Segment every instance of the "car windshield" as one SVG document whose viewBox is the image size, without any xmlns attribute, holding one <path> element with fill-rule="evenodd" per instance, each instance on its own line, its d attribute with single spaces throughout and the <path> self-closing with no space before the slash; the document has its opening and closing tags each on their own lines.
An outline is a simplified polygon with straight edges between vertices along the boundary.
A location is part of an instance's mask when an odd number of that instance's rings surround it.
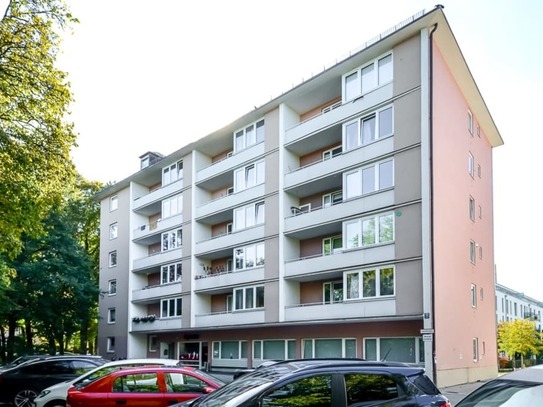
<svg viewBox="0 0 543 407">
<path fill-rule="evenodd" d="M 456 407 L 514 407 L 535 406 L 540 404 L 543 399 L 543 385 L 540 383 L 503 380 L 496 380 L 481 387 L 469 395 L 458 403 Z"/>
</svg>

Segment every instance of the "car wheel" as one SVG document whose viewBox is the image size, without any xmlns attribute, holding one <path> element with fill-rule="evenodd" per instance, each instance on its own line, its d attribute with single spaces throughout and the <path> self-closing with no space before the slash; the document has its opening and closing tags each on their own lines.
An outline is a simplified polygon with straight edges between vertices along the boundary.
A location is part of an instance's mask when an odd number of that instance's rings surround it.
<svg viewBox="0 0 543 407">
<path fill-rule="evenodd" d="M 27 390 L 22 390 L 17 393 L 14 398 L 14 405 L 17 407 L 32 407 L 32 403 L 33 399 L 37 396 L 37 392 L 33 390 L 29 389 L 25 389 Z"/>
</svg>

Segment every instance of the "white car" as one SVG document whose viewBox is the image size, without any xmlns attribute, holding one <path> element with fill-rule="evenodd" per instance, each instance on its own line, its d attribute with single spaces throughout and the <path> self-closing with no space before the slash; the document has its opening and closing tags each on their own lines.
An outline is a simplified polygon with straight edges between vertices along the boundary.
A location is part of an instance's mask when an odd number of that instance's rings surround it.
<svg viewBox="0 0 543 407">
<path fill-rule="evenodd" d="M 112 372 L 120 369 L 124 367 L 133 367 L 149 365 L 179 366 L 183 365 L 182 361 L 171 359 L 148 358 L 150 359 L 126 359 L 109 362 L 80 376 L 73 380 L 56 384 L 43 390 L 33 401 L 34 407 L 65 407 L 68 389 L 73 385 L 87 382 L 89 383 L 98 379 Z"/>
</svg>

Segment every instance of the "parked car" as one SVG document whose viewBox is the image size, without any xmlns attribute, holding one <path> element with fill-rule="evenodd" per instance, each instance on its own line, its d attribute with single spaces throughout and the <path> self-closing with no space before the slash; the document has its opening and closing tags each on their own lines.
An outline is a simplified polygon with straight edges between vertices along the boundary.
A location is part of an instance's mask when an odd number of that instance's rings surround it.
<svg viewBox="0 0 543 407">
<path fill-rule="evenodd" d="M 6 370 L 0 372 L 0 403 L 12 403 L 17 407 L 32 407 L 32 401 L 40 391 L 54 384 L 73 379 L 88 371 L 104 364 L 108 361 L 98 356 L 52 356 L 27 362 L 13 368 Z"/>
<path fill-rule="evenodd" d="M 233 380 L 235 380 L 247 374 L 251 373 L 256 369 L 268 366 L 277 363 L 277 360 L 268 360 L 264 361 L 255 368 L 248 368 L 236 370 L 233 375 Z"/>
<path fill-rule="evenodd" d="M 127 367 L 150 366 L 181 366 L 182 362 L 174 359 L 144 358 L 146 359 L 126 359 L 109 362 L 86 373 L 70 381 L 59 383 L 45 389 L 41 391 L 33 401 L 33 407 L 64 407 L 66 404 L 66 400 L 68 389 L 73 386 L 88 384 L 114 371 Z"/>
<path fill-rule="evenodd" d="M 457 402 L 456 407 L 513 407 L 538 406 L 543 404 L 543 365 L 535 366 L 515 371 L 492 380 L 484 384 L 469 394 L 458 403 Z"/>
<path fill-rule="evenodd" d="M 222 381 L 194 367 L 143 367 L 118 370 L 86 385 L 82 384 L 73 386 L 68 390 L 66 406 L 73 407 L 96 407 L 120 405 L 126 406 L 167 407 L 173 404 L 193 399 L 212 392 L 224 385 Z"/>
<path fill-rule="evenodd" d="M 354 406 L 371 406 L 380 405 L 390 407 L 422 406 L 429 407 L 451 407 L 449 400 L 442 394 L 425 373 L 423 368 L 402 363 L 384 362 L 372 362 L 354 359 L 306 359 L 278 362 L 269 366 L 260 368 L 233 381 L 215 392 L 196 400 L 173 405 L 179 407 L 241 406 L 245 407 L 292 406 L 316 407 L 329 406 L 339 407 Z"/>
</svg>

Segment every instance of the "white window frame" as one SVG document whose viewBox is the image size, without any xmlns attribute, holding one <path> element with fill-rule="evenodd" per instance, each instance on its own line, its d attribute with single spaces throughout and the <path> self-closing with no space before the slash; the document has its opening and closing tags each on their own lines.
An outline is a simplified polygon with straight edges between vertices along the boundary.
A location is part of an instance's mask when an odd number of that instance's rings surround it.
<svg viewBox="0 0 543 407">
<path fill-rule="evenodd" d="M 473 308 L 477 308 L 477 287 L 475 284 L 471 284 L 470 289 L 471 307 Z"/>
<path fill-rule="evenodd" d="M 175 297 L 173 298 L 161 299 L 160 306 L 160 319 L 164 319 L 177 318 L 182 317 L 182 297 Z M 166 312 L 164 312 L 164 308 L 166 308 Z"/>
<path fill-rule="evenodd" d="M 473 135 L 473 115 L 471 111 L 469 109 L 468 112 L 468 130 L 471 135 Z"/>
<path fill-rule="evenodd" d="M 343 287 L 343 279 L 338 281 L 332 281 L 323 283 L 323 304 L 343 303 L 344 296 Z M 335 299 L 334 293 L 336 289 L 338 289 L 341 288 L 341 298 Z M 329 300 L 326 297 L 327 288 L 328 289 L 330 296 Z"/>
<path fill-rule="evenodd" d="M 479 360 L 479 342 L 478 337 L 474 337 L 472 342 L 473 350 L 473 362 L 477 363 Z"/>
<path fill-rule="evenodd" d="M 109 353 L 114 353 L 115 351 L 115 337 L 107 337 L 106 352 Z"/>
<path fill-rule="evenodd" d="M 165 186 L 182 179 L 183 177 L 183 162 L 184 161 L 180 160 L 172 164 L 162 168 L 162 186 Z"/>
<path fill-rule="evenodd" d="M 177 262 L 161 266 L 160 281 L 160 285 L 165 285 L 173 283 L 180 282 L 182 278 L 182 262 Z M 172 270 L 174 278 L 172 280 Z"/>
<path fill-rule="evenodd" d="M 395 241 L 395 220 L 393 212 L 388 212 L 372 215 L 372 216 L 346 221 L 343 224 L 343 249 L 346 250 L 355 249 L 389 243 Z M 383 234 L 386 231 L 382 227 L 387 225 L 382 222 L 391 222 L 392 234 L 391 239 L 387 240 L 382 239 Z M 367 238 L 369 232 L 373 232 L 373 243 L 369 243 L 365 242 L 365 234 Z"/>
<path fill-rule="evenodd" d="M 264 300 L 265 296 L 264 285 L 260 285 L 256 286 L 235 288 L 233 291 L 233 311 L 240 311 L 256 309 L 264 309 Z M 240 304 L 238 304 L 238 299 L 240 300 Z M 258 302 L 260 298 L 261 302 Z"/>
<path fill-rule="evenodd" d="M 470 242 L 470 262 L 473 264 L 477 263 L 476 262 L 476 245 L 474 241 L 472 239 Z"/>
<path fill-rule="evenodd" d="M 113 279 L 108 281 L 108 294 L 109 296 L 113 296 L 117 294 L 117 280 L 115 279 Z"/>
<path fill-rule="evenodd" d="M 357 342 L 356 338 L 352 337 L 342 338 L 334 337 L 329 338 L 302 338 L 302 357 L 307 358 L 315 358 L 319 357 L 316 352 L 317 347 L 316 342 L 324 340 L 325 341 L 335 340 L 336 341 L 341 341 L 341 358 L 350 357 L 356 357 L 357 349 Z M 351 347 L 355 350 L 355 355 L 347 355 L 347 342 L 355 344 Z"/>
<path fill-rule="evenodd" d="M 363 343 L 363 358 L 367 360 L 374 360 L 370 359 L 366 352 L 367 347 L 366 345 L 368 341 L 375 341 L 376 358 L 379 362 L 381 357 L 381 339 L 413 339 L 415 347 L 414 358 L 413 363 L 421 363 L 424 359 L 424 344 L 420 337 L 414 336 L 407 337 L 401 336 L 399 337 L 368 337 L 364 338 Z M 387 349 L 384 353 L 389 351 Z"/>
<path fill-rule="evenodd" d="M 385 298 L 390 298 L 396 296 L 396 272 L 394 266 L 383 266 L 343 272 L 343 288 L 344 286 L 343 297 L 344 301 L 355 301 L 364 299 Z M 393 294 L 381 294 L 380 290 L 381 288 L 381 271 L 392 269 L 393 287 Z M 375 295 L 369 296 L 364 296 L 364 273 L 375 271 Z M 357 283 L 357 287 L 354 287 L 351 291 L 349 283 L 349 276 L 353 276 L 358 274 Z"/>
<path fill-rule="evenodd" d="M 264 224 L 265 218 L 265 205 L 264 201 L 256 203 L 239 208 L 234 210 L 234 215 L 233 230 L 237 231 L 252 227 L 259 225 Z"/>
<path fill-rule="evenodd" d="M 109 252 L 108 257 L 108 264 L 109 268 L 111 268 L 116 267 L 118 262 L 117 257 L 117 250 L 112 250 L 114 251 Z"/>
<path fill-rule="evenodd" d="M 343 173 L 343 183 L 344 187 L 343 192 L 343 197 L 345 200 L 367 195 L 381 191 L 386 189 L 393 188 L 395 184 L 394 179 L 394 159 L 386 159 L 370 165 L 362 167 Z M 386 179 L 390 185 L 382 185 L 381 172 L 382 166 L 386 165 L 391 164 L 391 180 Z M 373 175 L 372 180 L 373 184 L 373 188 L 368 190 L 364 189 L 368 188 L 364 179 L 366 171 L 373 171 Z"/>
<path fill-rule="evenodd" d="M 239 192 L 256 186 L 264 183 L 265 179 L 265 162 L 262 160 L 237 169 L 234 173 L 234 192 Z"/>
<path fill-rule="evenodd" d="M 474 198 L 470 196 L 469 199 L 469 216 L 470 220 L 475 221 L 475 202 Z"/>
<path fill-rule="evenodd" d="M 115 195 L 110 197 L 110 208 L 109 206 L 110 212 L 116 211 L 118 208 L 118 195 Z"/>
<path fill-rule="evenodd" d="M 233 142 L 234 148 L 235 153 L 242 151 L 264 141 L 265 137 L 265 120 L 262 118 L 240 129 L 236 130 L 233 134 Z"/>
<path fill-rule="evenodd" d="M 118 224 L 119 223 L 115 222 L 109 225 L 109 240 L 112 240 L 117 239 L 118 235 Z"/>
<path fill-rule="evenodd" d="M 254 244 L 241 247 L 238 247 L 233 250 L 234 266 L 235 271 L 244 270 L 264 266 L 265 262 L 265 246 L 264 242 L 260 242 Z"/>
<path fill-rule="evenodd" d="M 156 335 L 149 335 L 148 340 L 149 340 L 148 347 L 148 351 L 151 352 L 156 352 L 158 349 L 158 336 Z"/>
<path fill-rule="evenodd" d="M 340 239 L 342 244 L 343 240 L 343 239 L 342 235 L 336 235 L 338 236 L 333 236 L 325 238 L 323 238 L 322 243 L 322 254 L 325 256 L 334 254 L 336 251 L 339 252 L 343 250 L 343 243 L 341 247 L 335 248 L 334 247 L 334 242 Z M 326 247 L 327 243 L 329 245 L 331 249 L 329 253 L 326 252 Z"/>
<path fill-rule="evenodd" d="M 268 354 L 267 355 L 266 346 L 272 343 L 278 344 L 282 343 L 283 347 L 283 355 L 277 355 L 278 360 L 282 360 L 295 359 L 296 355 L 295 351 L 296 341 L 295 339 L 261 339 L 253 341 L 253 360 L 270 360 L 270 358 L 265 356 L 272 356 Z"/>
<path fill-rule="evenodd" d="M 340 190 L 328 194 L 324 194 L 322 197 L 322 205 L 324 208 L 336 205 L 343 202 L 343 192 L 344 191 Z"/>
<path fill-rule="evenodd" d="M 355 69 L 347 73 L 342 76 L 342 99 L 343 103 L 350 101 L 389 83 L 393 82 L 394 78 L 394 71 L 393 67 L 394 63 L 393 52 L 388 52 L 383 54 L 370 62 Z M 386 78 L 383 71 L 380 70 L 380 61 L 384 60 L 390 56 L 391 71 L 390 78 Z M 366 89 L 363 85 L 363 72 L 370 68 L 371 66 L 373 70 L 373 79 Z M 356 74 L 354 85 L 355 90 L 353 94 L 349 96 L 347 95 L 346 84 L 347 78 L 351 77 Z"/>
<path fill-rule="evenodd" d="M 342 127 L 342 145 L 345 146 L 345 151 L 350 151 L 360 147 L 394 135 L 394 105 L 388 105 L 375 111 L 370 114 L 344 123 Z M 381 135 L 381 117 L 387 110 L 391 110 L 391 121 L 390 125 L 391 131 Z M 375 124 L 371 138 L 369 141 L 365 141 L 363 131 L 364 127 L 363 123 L 373 119 L 375 120 Z M 356 142 L 353 146 L 349 146 L 347 136 L 347 128 L 351 128 L 355 128 L 356 136 Z"/>
<path fill-rule="evenodd" d="M 164 252 L 182 247 L 182 228 L 180 228 L 161 233 L 161 251 Z M 168 247 L 165 247 L 165 243 L 166 245 Z"/>
<path fill-rule="evenodd" d="M 474 175 L 474 156 L 473 156 L 470 151 L 468 154 L 468 172 L 469 174 L 473 179 Z"/>
<path fill-rule="evenodd" d="M 183 213 L 183 195 L 179 194 L 165 199 L 162 202 L 162 211 L 161 213 L 162 219 L 168 218 Z"/>
<path fill-rule="evenodd" d="M 338 145 L 334 147 L 325 151 L 323 151 L 322 156 L 322 160 L 324 161 L 330 159 L 339 155 L 342 153 L 342 145 Z"/>
<path fill-rule="evenodd" d="M 213 355 L 213 359 L 221 359 L 236 360 L 240 360 L 247 359 L 248 342 L 244 340 L 234 340 L 232 341 L 215 341 L 212 343 Z M 231 354 L 223 355 L 223 349 L 222 344 L 223 342 L 230 343 L 237 343 L 237 357 L 235 357 Z"/>
<path fill-rule="evenodd" d="M 107 313 L 107 323 L 110 324 L 115 324 L 116 322 L 116 308 L 114 307 L 110 308 L 108 308 Z"/>
</svg>

